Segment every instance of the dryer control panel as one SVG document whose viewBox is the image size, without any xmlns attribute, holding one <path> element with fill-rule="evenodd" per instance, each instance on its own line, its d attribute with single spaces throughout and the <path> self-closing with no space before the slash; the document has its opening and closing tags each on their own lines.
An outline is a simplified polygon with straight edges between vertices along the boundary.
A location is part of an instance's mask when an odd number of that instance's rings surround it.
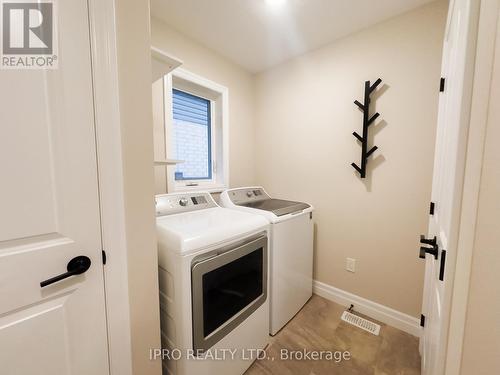
<svg viewBox="0 0 500 375">
<path fill-rule="evenodd" d="M 192 193 L 164 194 L 155 196 L 155 202 L 156 216 L 161 216 L 204 209 L 218 206 L 215 202 L 210 193 L 206 192 L 194 192 Z"/>
</svg>

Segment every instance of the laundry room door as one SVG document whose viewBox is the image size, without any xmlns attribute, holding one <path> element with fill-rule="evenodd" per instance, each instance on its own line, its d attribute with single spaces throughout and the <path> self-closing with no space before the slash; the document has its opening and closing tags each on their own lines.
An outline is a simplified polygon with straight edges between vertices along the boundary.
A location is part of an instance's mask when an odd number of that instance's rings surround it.
<svg viewBox="0 0 500 375">
<path fill-rule="evenodd" d="M 472 85 L 471 70 L 474 47 L 471 42 L 474 38 L 474 19 L 477 15 L 472 0 L 452 0 L 450 3 L 443 50 L 441 91 L 439 103 L 438 122 L 433 175 L 432 200 L 435 206 L 430 218 L 427 239 L 421 246 L 430 249 L 434 247 L 428 243 L 436 238 L 436 254 L 421 252 L 421 256 L 425 257 L 425 280 L 423 306 L 424 326 L 421 338 L 422 375 L 440 375 L 444 373 L 452 288 L 458 240 L 459 219 L 460 219 L 467 136 L 469 121 L 470 101 Z"/>
<path fill-rule="evenodd" d="M 0 374 L 5 375 L 103 375 L 109 373 L 98 191 L 88 11 L 86 0 L 57 0 L 57 12 L 53 11 L 55 30 L 53 42 L 57 44 L 58 68 L 50 70 L 36 69 L 0 69 L 0 75 L 0 313 Z M 25 16 L 11 18 L 10 22 L 29 21 L 28 28 L 12 23 L 10 30 L 18 29 L 30 35 L 17 39 L 16 43 L 42 45 L 30 28 L 37 27 L 41 19 L 37 18 L 37 11 L 18 10 L 12 14 Z M 56 281 L 51 279 L 68 271 L 68 267 L 74 274 Z M 44 14 L 43 23 L 51 15 Z M 31 1 L 22 1 L 21 7 Z M 11 15 L 6 13 L 2 20 Z"/>
</svg>

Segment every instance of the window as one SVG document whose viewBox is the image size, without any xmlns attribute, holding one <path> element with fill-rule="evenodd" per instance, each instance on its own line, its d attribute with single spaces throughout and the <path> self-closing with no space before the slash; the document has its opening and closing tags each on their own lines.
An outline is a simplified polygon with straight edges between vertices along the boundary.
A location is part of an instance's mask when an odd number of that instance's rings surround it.
<svg viewBox="0 0 500 375">
<path fill-rule="evenodd" d="M 211 131 L 211 101 L 173 88 L 172 98 L 173 120 L 173 134 L 175 147 L 174 152 L 174 159 L 183 160 L 183 163 L 176 165 L 175 180 L 199 180 L 212 178 Z"/>
<path fill-rule="evenodd" d="M 168 159 L 174 159 L 180 161 L 177 165 L 167 168 L 167 186 L 168 192 L 173 192 L 193 190 L 204 190 L 215 191 L 222 190 L 227 187 L 228 175 L 228 145 L 227 138 L 228 116 L 228 89 L 182 69 L 178 69 L 164 78 L 164 89 L 166 136 L 166 154 Z"/>
</svg>

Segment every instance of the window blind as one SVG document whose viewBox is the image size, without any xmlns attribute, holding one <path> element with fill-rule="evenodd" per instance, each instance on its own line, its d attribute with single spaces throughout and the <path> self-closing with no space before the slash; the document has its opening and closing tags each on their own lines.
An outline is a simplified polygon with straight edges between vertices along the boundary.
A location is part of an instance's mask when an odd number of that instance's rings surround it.
<svg viewBox="0 0 500 375">
<path fill-rule="evenodd" d="M 210 101 L 206 99 L 181 91 L 174 89 L 173 92 L 173 119 L 208 126 L 210 122 Z"/>
</svg>

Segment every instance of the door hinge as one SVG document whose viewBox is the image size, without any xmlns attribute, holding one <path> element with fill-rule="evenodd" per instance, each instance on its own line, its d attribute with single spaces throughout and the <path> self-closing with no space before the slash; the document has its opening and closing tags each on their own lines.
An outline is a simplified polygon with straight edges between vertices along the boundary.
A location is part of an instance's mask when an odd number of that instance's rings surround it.
<svg viewBox="0 0 500 375">
<path fill-rule="evenodd" d="M 444 281 L 444 277 L 446 258 L 446 250 L 442 250 L 441 253 L 440 265 L 439 278 L 440 281 Z"/>
<path fill-rule="evenodd" d="M 435 209 L 435 204 L 434 202 L 430 202 L 430 209 L 429 211 L 430 215 L 434 215 Z"/>
<path fill-rule="evenodd" d="M 441 77 L 440 80 L 440 92 L 444 92 L 445 88 L 445 78 Z"/>
<path fill-rule="evenodd" d="M 103 249 L 102 252 L 102 261 L 105 266 L 107 259 L 106 253 Z"/>
<path fill-rule="evenodd" d="M 420 321 L 420 325 L 421 327 L 425 327 L 425 315 L 421 314 Z"/>
</svg>

